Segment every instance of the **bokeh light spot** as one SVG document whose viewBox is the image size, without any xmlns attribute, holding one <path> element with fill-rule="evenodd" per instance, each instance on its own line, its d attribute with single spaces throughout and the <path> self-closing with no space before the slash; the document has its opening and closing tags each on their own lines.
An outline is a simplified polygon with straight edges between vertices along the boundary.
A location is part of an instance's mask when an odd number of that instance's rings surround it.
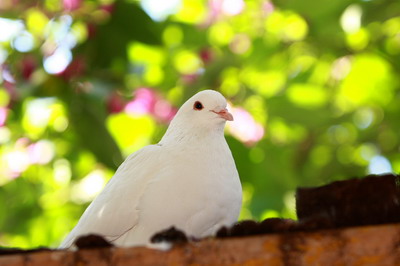
<svg viewBox="0 0 400 266">
<path fill-rule="evenodd" d="M 7 108 L 1 107 L 0 108 L 0 127 L 5 125 L 6 119 L 7 121 L 8 110 Z"/>
<path fill-rule="evenodd" d="M 54 102 L 55 98 L 43 98 L 39 99 L 35 99 L 27 102 L 23 121 L 23 125 L 27 131 L 35 131 L 35 128 L 41 129 L 47 126 L 51 116 L 51 106 Z"/>
<path fill-rule="evenodd" d="M 350 57 L 342 57 L 335 60 L 332 65 L 331 74 L 334 79 L 341 80 L 345 78 L 349 73 L 351 69 L 351 62 L 349 58 Z"/>
<path fill-rule="evenodd" d="M 54 172 L 53 174 L 54 178 L 54 179 L 58 185 L 63 186 L 64 186 L 68 185 L 71 179 L 72 175 L 70 164 L 68 160 L 64 159 L 60 159 L 55 161 L 53 166 Z"/>
<path fill-rule="evenodd" d="M 263 149 L 259 147 L 252 147 L 249 152 L 249 157 L 251 161 L 255 163 L 259 163 L 263 162 L 265 157 L 265 153 Z"/>
<path fill-rule="evenodd" d="M 176 55 L 174 59 L 174 65 L 175 67 L 180 73 L 185 74 L 193 74 L 200 70 L 201 66 L 202 68 L 202 63 L 200 59 L 195 53 L 188 51 L 182 51 L 177 54 Z"/>
<path fill-rule="evenodd" d="M 54 120 L 53 124 L 53 127 L 56 131 L 61 132 L 65 131 L 68 127 L 69 123 L 68 119 L 64 116 L 59 116 Z"/>
<path fill-rule="evenodd" d="M 268 32 L 285 41 L 299 41 L 305 38 L 308 33 L 308 26 L 305 20 L 299 15 L 293 12 L 289 11 L 281 12 L 283 11 L 275 11 L 270 14 L 267 18 L 265 22 L 265 27 Z"/>
<path fill-rule="evenodd" d="M 27 169 L 30 164 L 30 161 L 28 153 L 24 150 L 20 149 L 22 150 L 15 150 L 8 153 L 4 155 L 5 159 L 6 162 L 9 169 L 12 173 L 14 177 L 16 177 L 21 173 Z"/>
<path fill-rule="evenodd" d="M 358 31 L 347 34 L 346 39 L 348 46 L 352 49 L 356 51 L 358 51 L 362 50 L 366 48 L 368 44 L 370 39 L 369 34 L 367 30 L 363 28 L 360 28 Z"/>
<path fill-rule="evenodd" d="M 242 142 L 249 145 L 253 144 L 261 140 L 264 135 L 264 129 L 261 124 L 257 123 L 251 115 L 246 110 L 242 108 L 228 107 L 228 110 L 230 110 L 235 120 L 231 122 L 227 125 L 228 130 L 231 134 Z"/>
<path fill-rule="evenodd" d="M 143 8 L 146 12 L 153 20 L 157 21 L 161 21 L 166 19 L 168 15 L 174 14 L 179 11 L 179 10 L 181 6 L 181 0 L 167 0 L 169 1 L 161 0 L 144 0 L 140 1 L 140 3 Z"/>
<path fill-rule="evenodd" d="M 253 197 L 254 191 L 254 187 L 252 184 L 245 182 L 243 182 L 242 185 L 242 191 L 243 189 L 242 198 L 242 207 L 240 215 L 239 220 L 248 219 L 252 219 L 253 217 L 251 211 L 249 210 L 249 206 Z"/>
<path fill-rule="evenodd" d="M 339 93 L 337 97 L 340 101 L 340 107 L 346 111 L 352 110 L 354 108 L 367 103 L 386 104 L 393 98 L 393 93 L 394 85 L 393 81 L 394 77 L 390 66 L 387 61 L 379 56 L 371 54 L 360 54 L 355 56 L 352 62 L 352 67 L 349 73 L 340 85 L 339 88 Z"/>
<path fill-rule="evenodd" d="M 85 23 L 77 21 L 75 21 L 72 26 L 71 29 L 72 34 L 75 36 L 77 42 L 79 43 L 83 42 L 87 39 L 88 35 L 88 31 L 87 26 Z"/>
<path fill-rule="evenodd" d="M 209 30 L 209 36 L 208 36 L 210 43 L 223 46 L 223 45 L 227 45 L 231 42 L 234 37 L 234 32 L 232 28 L 228 23 L 224 22 L 219 22 L 212 25 Z"/>
<path fill-rule="evenodd" d="M 0 144 L 2 144 L 6 143 L 10 141 L 11 133 L 10 129 L 4 126 L 3 126 L 1 127 L 0 128 Z"/>
<path fill-rule="evenodd" d="M 0 17 L 0 42 L 6 42 L 10 41 L 16 36 L 24 29 L 24 25 L 22 21 L 20 20 L 14 20 L 3 18 Z"/>
<path fill-rule="evenodd" d="M 241 13 L 245 6 L 245 4 L 243 0 L 222 0 L 222 10 L 225 14 L 230 15 L 236 15 L 240 13 Z"/>
<path fill-rule="evenodd" d="M 3 64 L 6 60 L 8 56 L 8 52 L 0 46 L 0 64 Z M 0 71 L 0 84 L 2 81 L 2 76 Z"/>
<path fill-rule="evenodd" d="M 79 203 L 83 203 L 88 202 L 94 199 L 100 192 L 106 184 L 106 177 L 104 172 L 99 169 L 94 170 L 72 187 L 72 192 L 71 199 L 75 202 Z"/>
<path fill-rule="evenodd" d="M 327 145 L 321 145 L 314 148 L 311 153 L 311 158 L 314 164 L 319 166 L 323 166 L 329 163 L 332 157 L 332 153 L 331 148 Z"/>
<path fill-rule="evenodd" d="M 166 28 L 163 33 L 163 39 L 164 43 L 168 46 L 176 46 L 182 42 L 184 35 L 183 37 L 183 33 L 180 27 L 176 25 L 171 25 L 167 27 Z"/>
<path fill-rule="evenodd" d="M 44 59 L 44 61 L 43 66 L 47 73 L 52 74 L 58 74 L 64 71 L 71 62 L 72 60 L 72 54 L 70 50 L 66 48 L 62 47 L 60 47 L 55 50 L 53 54 Z"/>
<path fill-rule="evenodd" d="M 326 104 L 328 99 L 326 89 L 315 85 L 309 84 L 303 83 L 305 84 L 301 84 L 297 83 L 299 84 L 294 84 L 290 86 L 287 93 L 290 101 L 299 106 L 306 108 L 317 108 L 322 106 Z"/>
<path fill-rule="evenodd" d="M 27 28 L 29 32 L 36 36 L 43 36 L 47 24 L 48 24 L 49 20 L 47 16 L 41 11 L 37 8 L 31 8 L 31 9 L 27 11 L 26 16 L 27 16 L 26 21 Z"/>
<path fill-rule="evenodd" d="M 123 113 L 118 113 L 109 116 L 107 120 L 107 126 L 118 145 L 126 156 L 133 152 L 143 147 L 143 146 L 151 144 L 151 137 L 155 129 L 155 122 L 150 116 L 136 113 L 132 113 L 131 115 Z"/>
<path fill-rule="evenodd" d="M 248 53 L 251 47 L 251 41 L 249 37 L 245 34 L 237 34 L 233 39 L 231 43 L 230 42 L 230 47 L 231 51 L 237 54 L 243 54 Z"/>
<path fill-rule="evenodd" d="M 286 192 L 283 197 L 283 201 L 285 206 L 286 212 L 287 217 L 284 218 L 296 219 L 297 215 L 296 214 L 296 204 L 295 195 L 295 191 L 291 190 L 290 190 Z"/>
<path fill-rule="evenodd" d="M 348 33 L 352 33 L 357 32 L 360 28 L 361 24 L 362 10 L 360 6 L 355 4 L 351 4 L 353 5 L 348 6 L 342 15 L 340 22 L 343 29 L 345 31 Z"/>
<path fill-rule="evenodd" d="M 366 129 L 367 128 L 373 123 L 375 116 L 373 111 L 369 108 L 361 108 L 354 113 L 353 119 L 358 128 L 362 129 Z"/>
<path fill-rule="evenodd" d="M 355 160 L 354 156 L 355 152 L 355 148 L 353 146 L 345 144 L 341 145 L 340 145 L 337 150 L 337 158 L 340 163 L 344 165 L 350 164 L 351 163 Z M 356 161 L 358 160 L 355 161 L 360 165 L 364 165 L 365 163 L 365 161 L 360 160 Z"/>
<path fill-rule="evenodd" d="M 261 221 L 269 218 L 275 218 L 280 217 L 280 213 L 278 211 L 270 209 L 266 209 L 266 210 L 262 212 L 260 219 Z"/>
<path fill-rule="evenodd" d="M 136 63 L 136 64 L 140 62 L 140 63 L 157 65 L 161 65 L 164 63 L 165 59 L 164 53 L 162 49 L 153 47 L 147 45 L 134 42 L 129 45 L 128 50 L 128 56 L 130 61 Z"/>
<path fill-rule="evenodd" d="M 392 172 L 392 168 L 391 164 L 389 160 L 383 156 L 379 155 L 372 157 L 368 166 L 368 173 L 371 174 L 379 174 L 390 173 Z"/>
<path fill-rule="evenodd" d="M 206 16 L 206 9 L 203 0 L 181 0 L 182 2 L 181 7 L 178 12 L 174 15 L 173 14 L 174 19 L 175 19 L 180 22 L 192 24 L 202 23 Z"/>
<path fill-rule="evenodd" d="M 36 143 L 31 144 L 28 148 L 28 151 L 30 159 L 30 163 L 33 164 L 46 164 L 48 163 L 54 158 L 55 154 L 55 147 L 53 143 L 51 141 L 47 140 L 41 140 Z"/>
<path fill-rule="evenodd" d="M 374 144 L 370 143 L 365 143 L 360 146 L 359 151 L 361 156 L 365 161 L 369 161 L 373 159 L 377 154 L 378 152 L 377 148 Z"/>
<path fill-rule="evenodd" d="M 63 6 L 66 11 L 72 11 L 78 9 L 81 5 L 82 0 L 63 0 L 62 3 L 63 1 Z"/>
<path fill-rule="evenodd" d="M 27 31 L 23 31 L 17 36 L 16 37 L 13 42 L 13 45 L 16 50 L 20 52 L 27 52 L 33 49 L 34 47 L 34 41 L 35 41 L 32 35 Z"/>
</svg>

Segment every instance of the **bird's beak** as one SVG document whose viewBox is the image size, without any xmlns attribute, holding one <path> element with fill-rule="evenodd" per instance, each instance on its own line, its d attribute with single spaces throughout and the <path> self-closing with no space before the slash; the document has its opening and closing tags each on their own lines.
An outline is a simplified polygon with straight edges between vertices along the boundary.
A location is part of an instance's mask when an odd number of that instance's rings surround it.
<svg viewBox="0 0 400 266">
<path fill-rule="evenodd" d="M 225 107 L 224 109 L 216 111 L 214 110 L 210 110 L 213 112 L 217 114 L 222 118 L 229 121 L 233 121 L 234 120 L 232 114 L 230 113 L 229 112 Z"/>
</svg>

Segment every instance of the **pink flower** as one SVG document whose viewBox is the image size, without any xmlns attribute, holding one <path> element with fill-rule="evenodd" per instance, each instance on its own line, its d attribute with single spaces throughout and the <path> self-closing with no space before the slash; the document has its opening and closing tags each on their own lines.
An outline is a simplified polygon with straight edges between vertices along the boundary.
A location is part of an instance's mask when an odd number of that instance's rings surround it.
<svg viewBox="0 0 400 266">
<path fill-rule="evenodd" d="M 186 74 L 181 76 L 181 79 L 184 84 L 188 84 L 189 85 L 194 83 L 198 80 L 199 76 L 199 74 Z"/>
<path fill-rule="evenodd" d="M 211 48 L 203 48 L 199 53 L 200 57 L 204 64 L 207 64 L 213 61 L 214 57 L 215 57 L 213 51 L 212 52 Z"/>
<path fill-rule="evenodd" d="M 72 11 L 78 9 L 81 5 L 82 0 L 63 0 L 63 5 L 65 10 L 68 11 Z"/>
<path fill-rule="evenodd" d="M 210 14 L 212 18 L 215 18 L 223 14 L 232 16 L 240 14 L 243 10 L 245 6 L 245 4 L 243 0 L 212 0 L 209 2 L 210 10 Z"/>
<path fill-rule="evenodd" d="M 164 122 L 168 122 L 172 120 L 176 113 L 176 110 L 170 105 L 168 101 L 164 100 L 158 100 L 154 106 L 153 113 L 154 116 L 160 120 Z"/>
<path fill-rule="evenodd" d="M 7 108 L 1 107 L 0 108 L 0 127 L 5 125 L 5 124 L 7 117 L 8 112 Z"/>
<path fill-rule="evenodd" d="M 259 141 L 263 138 L 264 134 L 264 129 L 262 125 L 256 122 L 249 112 L 242 108 L 235 108 L 233 107 L 228 109 L 230 109 L 234 118 L 233 122 L 228 123 L 228 129 L 230 134 L 242 142 L 246 144 L 251 145 Z"/>
<path fill-rule="evenodd" d="M 118 93 L 114 92 L 113 91 L 107 100 L 107 106 L 109 113 L 118 113 L 124 110 L 126 103 L 125 101 Z"/>
<path fill-rule="evenodd" d="M 51 142 L 47 140 L 41 140 L 37 142 L 30 144 L 27 148 L 27 152 L 29 156 L 29 160 L 31 164 L 46 164 L 50 162 L 54 157 L 55 155 L 55 151 L 54 144 Z"/>
<path fill-rule="evenodd" d="M 86 63 L 83 58 L 79 57 L 72 60 L 72 61 L 62 72 L 58 74 L 58 75 L 62 77 L 66 80 L 68 81 L 72 79 L 73 78 L 82 76 L 85 73 L 86 69 Z"/>
<path fill-rule="evenodd" d="M 106 4 L 108 5 L 103 5 L 99 8 L 102 10 L 110 14 L 114 11 L 114 4 Z"/>
<path fill-rule="evenodd" d="M 268 1 L 265 1 L 262 5 L 262 9 L 261 9 L 265 15 L 268 15 L 272 13 L 275 9 L 275 8 L 272 2 Z"/>
<path fill-rule="evenodd" d="M 153 116 L 153 117 L 161 122 L 169 122 L 173 118 L 176 113 L 176 109 L 169 104 L 169 102 L 164 99 L 155 92 L 155 91 L 148 88 L 139 88 L 135 93 L 135 99 L 129 102 L 125 107 L 125 111 L 129 114 L 138 115 L 149 114 Z"/>
<path fill-rule="evenodd" d="M 33 56 L 27 56 L 23 58 L 21 62 L 21 73 L 24 80 L 29 80 L 32 74 L 35 70 L 37 66 L 37 64 Z"/>
<path fill-rule="evenodd" d="M 125 110 L 127 113 L 134 114 L 149 114 L 153 108 L 154 104 L 155 104 L 156 98 L 155 92 L 147 88 L 139 88 L 135 93 L 135 99 L 130 102 L 126 105 Z"/>
</svg>

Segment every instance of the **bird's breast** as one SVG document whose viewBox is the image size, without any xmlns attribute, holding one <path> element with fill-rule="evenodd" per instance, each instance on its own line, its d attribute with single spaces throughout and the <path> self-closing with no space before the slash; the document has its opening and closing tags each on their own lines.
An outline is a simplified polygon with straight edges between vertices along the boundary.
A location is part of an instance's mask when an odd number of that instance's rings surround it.
<svg viewBox="0 0 400 266">
<path fill-rule="evenodd" d="M 202 156 L 194 152 L 189 156 L 183 156 L 179 153 L 174 154 L 174 152 L 168 153 L 171 162 L 172 156 L 174 163 L 162 165 L 160 170 L 161 174 L 152 180 L 148 185 L 141 201 L 142 201 L 139 219 L 143 219 L 150 222 L 153 227 L 162 229 L 174 225 L 186 231 L 188 234 L 200 237 L 204 236 L 205 232 L 209 233 L 211 227 L 224 224 L 230 224 L 236 222 L 241 206 L 241 187 L 237 171 L 231 154 L 222 150 L 218 153 Z"/>
</svg>

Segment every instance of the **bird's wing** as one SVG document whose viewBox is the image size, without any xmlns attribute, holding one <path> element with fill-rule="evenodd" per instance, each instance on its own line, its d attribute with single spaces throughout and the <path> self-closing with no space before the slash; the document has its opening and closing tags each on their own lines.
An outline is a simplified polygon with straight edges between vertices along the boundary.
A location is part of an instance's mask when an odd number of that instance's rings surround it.
<svg viewBox="0 0 400 266">
<path fill-rule="evenodd" d="M 162 147 L 155 145 L 151 145 L 145 147 L 129 156 L 118 169 L 115 174 L 103 190 L 87 208 L 78 223 L 62 243 L 60 247 L 65 248 L 69 247 L 78 236 L 91 233 L 96 233 L 106 237 L 110 241 L 117 239 L 125 233 L 134 228 L 138 220 L 138 212 L 137 205 L 148 183 L 160 170 L 159 155 Z"/>
</svg>

